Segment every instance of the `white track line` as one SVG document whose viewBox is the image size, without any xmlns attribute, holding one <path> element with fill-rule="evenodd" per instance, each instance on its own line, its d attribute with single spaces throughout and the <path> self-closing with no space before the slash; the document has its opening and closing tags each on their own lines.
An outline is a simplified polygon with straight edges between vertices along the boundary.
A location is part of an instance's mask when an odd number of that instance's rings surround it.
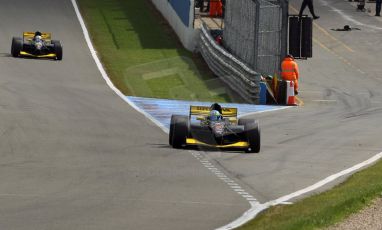
<svg viewBox="0 0 382 230">
<path fill-rule="evenodd" d="M 73 6 L 79 22 L 83 32 L 84 37 L 89 48 L 91 54 L 96 64 L 99 71 L 109 87 L 121 98 L 137 111 L 141 113 L 159 127 L 166 133 L 168 133 L 168 129 L 146 112 L 138 107 L 132 102 L 117 88 L 114 85 L 111 81 L 102 64 L 97 55 L 93 45 L 90 38 L 89 33 L 87 29 L 82 16 L 79 10 L 76 0 L 71 0 Z"/>
<path fill-rule="evenodd" d="M 369 165 L 374 163 L 382 158 L 382 151 L 374 156 L 365 161 L 347 169 L 327 177 L 324 179 L 310 186 L 290 194 L 271 201 L 267 202 L 263 204 L 255 203 L 250 205 L 252 205 L 251 209 L 245 212 L 242 216 L 225 226 L 218 228 L 218 230 L 227 230 L 236 228 L 248 222 L 257 216 L 257 214 L 270 207 L 281 204 L 291 204 L 287 201 L 307 193 L 315 190 L 339 178 L 352 173 L 356 171 Z"/>
<path fill-rule="evenodd" d="M 242 188 L 226 175 L 220 179 L 250 203 L 251 209 L 247 210 L 242 216 L 225 226 L 218 228 L 218 230 L 227 230 L 236 228 L 246 223 L 256 217 L 257 214 L 271 206 L 285 203 L 291 199 L 312 191 L 343 176 L 351 173 L 373 163 L 382 158 L 382 152 L 365 161 L 350 168 L 328 177 L 323 180 L 318 182 L 311 186 L 288 195 L 281 197 L 275 200 L 260 204 L 255 198 L 250 195 L 242 195 L 237 192 L 246 192 Z M 120 97 L 137 111 L 141 113 L 159 127 L 167 134 L 169 130 L 160 123 L 149 114 L 139 108 L 132 102 L 113 85 L 97 55 L 82 16 L 77 5 L 76 0 L 71 0 L 73 6 L 83 32 L 83 34 L 90 51 L 99 71 L 109 87 Z M 191 152 L 196 159 L 202 163 L 211 163 L 202 156 L 202 154 L 195 152 Z M 225 175 L 215 167 L 210 167 L 211 173 Z"/>
<path fill-rule="evenodd" d="M 232 191 L 236 193 L 243 198 L 249 202 L 251 206 L 260 204 L 255 198 L 243 189 L 240 185 L 236 183 L 224 173 L 215 167 L 210 161 L 205 154 L 200 153 L 195 151 L 189 150 L 189 151 L 193 157 L 194 156 L 198 161 L 212 172 L 215 176 L 223 181 L 226 185 L 232 189 Z"/>
</svg>

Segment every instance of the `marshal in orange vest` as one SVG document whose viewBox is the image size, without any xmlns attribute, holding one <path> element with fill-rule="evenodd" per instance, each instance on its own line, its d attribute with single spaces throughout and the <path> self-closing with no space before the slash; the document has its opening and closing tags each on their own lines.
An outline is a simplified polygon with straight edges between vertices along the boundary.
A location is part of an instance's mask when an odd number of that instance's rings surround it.
<svg viewBox="0 0 382 230">
<path fill-rule="evenodd" d="M 298 86 L 299 72 L 297 63 L 294 61 L 294 57 L 292 55 L 288 54 L 284 59 L 281 64 L 281 76 L 283 80 L 295 81 L 294 82 L 294 86 L 295 92 L 297 95 L 298 90 Z"/>
</svg>

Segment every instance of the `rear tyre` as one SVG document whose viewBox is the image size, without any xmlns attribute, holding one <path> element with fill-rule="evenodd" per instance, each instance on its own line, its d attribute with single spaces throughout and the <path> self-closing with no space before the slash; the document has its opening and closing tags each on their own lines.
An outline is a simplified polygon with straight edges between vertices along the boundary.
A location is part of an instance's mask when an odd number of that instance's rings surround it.
<svg viewBox="0 0 382 230">
<path fill-rule="evenodd" d="M 244 130 L 247 141 L 249 146 L 248 149 L 245 150 L 246 153 L 259 153 L 261 144 L 260 141 L 260 130 L 258 122 L 252 119 L 240 119 L 239 121 L 239 125 L 244 125 Z"/>
<path fill-rule="evenodd" d="M 21 51 L 22 51 L 23 46 L 23 42 L 22 38 L 18 37 L 13 37 L 12 39 L 11 54 L 13 57 L 17 57 L 19 56 Z"/>
<path fill-rule="evenodd" d="M 51 42 L 54 46 L 54 52 L 56 55 L 56 60 L 62 60 L 63 55 L 63 51 L 62 46 L 60 42 L 61 41 L 56 40 L 52 40 Z"/>
<path fill-rule="evenodd" d="M 175 148 L 182 148 L 185 144 L 186 146 L 186 140 L 188 133 L 189 120 L 188 116 L 176 116 L 176 119 L 174 120 L 174 124 L 172 136 L 172 140 L 171 145 Z"/>
</svg>

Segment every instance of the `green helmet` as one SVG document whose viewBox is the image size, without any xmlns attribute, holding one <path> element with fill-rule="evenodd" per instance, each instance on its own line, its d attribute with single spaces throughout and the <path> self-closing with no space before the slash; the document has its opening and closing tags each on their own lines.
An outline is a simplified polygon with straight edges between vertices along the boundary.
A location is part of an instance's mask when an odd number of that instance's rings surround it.
<svg viewBox="0 0 382 230">
<path fill-rule="evenodd" d="M 221 120 L 222 117 L 219 111 L 215 110 L 211 110 L 210 112 L 209 119 L 212 121 L 216 121 Z"/>
</svg>

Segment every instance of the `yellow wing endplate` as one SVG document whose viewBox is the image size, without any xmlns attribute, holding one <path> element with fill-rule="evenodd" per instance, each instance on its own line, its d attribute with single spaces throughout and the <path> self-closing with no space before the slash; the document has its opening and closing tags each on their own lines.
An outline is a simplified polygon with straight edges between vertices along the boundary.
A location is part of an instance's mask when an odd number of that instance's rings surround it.
<svg viewBox="0 0 382 230">
<path fill-rule="evenodd" d="M 52 53 L 41 55 L 37 55 L 31 54 L 27 52 L 23 51 L 21 51 L 20 54 L 20 56 L 37 57 L 35 58 L 56 58 L 56 54 Z"/>
<path fill-rule="evenodd" d="M 190 115 L 205 115 L 205 116 L 209 115 L 210 111 L 210 107 L 208 106 L 190 106 Z M 237 108 L 222 107 L 222 116 L 225 117 L 237 117 Z"/>
<path fill-rule="evenodd" d="M 23 32 L 23 38 L 26 40 L 30 40 L 34 38 L 34 36 L 35 32 Z M 42 39 L 47 40 L 51 40 L 51 33 L 46 32 L 42 32 L 41 34 Z"/>
<path fill-rule="evenodd" d="M 197 145 L 213 147 L 222 148 L 248 148 L 249 146 L 248 142 L 243 141 L 239 141 L 235 143 L 224 145 L 212 145 L 196 140 L 198 139 L 191 138 L 187 138 L 186 140 L 186 144 L 191 145 Z"/>
</svg>

